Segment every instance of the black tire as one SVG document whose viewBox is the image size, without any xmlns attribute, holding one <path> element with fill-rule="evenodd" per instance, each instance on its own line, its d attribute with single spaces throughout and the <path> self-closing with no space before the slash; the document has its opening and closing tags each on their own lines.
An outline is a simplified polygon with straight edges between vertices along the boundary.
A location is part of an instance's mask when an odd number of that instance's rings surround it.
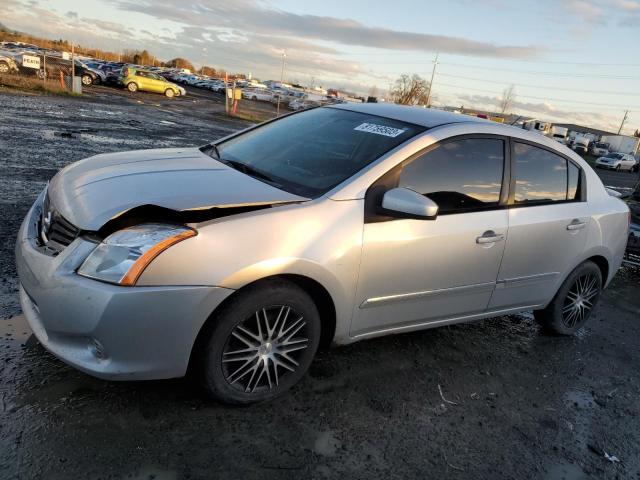
<svg viewBox="0 0 640 480">
<path fill-rule="evenodd" d="M 256 96 L 252 96 L 252 100 L 255 101 L 257 101 L 257 97 Z"/>
<path fill-rule="evenodd" d="M 81 81 L 84 86 L 91 86 L 93 83 L 93 78 L 92 76 L 87 74 L 83 74 L 81 77 Z"/>
<path fill-rule="evenodd" d="M 134 82 L 129 82 L 126 86 L 126 87 L 129 91 L 133 93 L 137 92 L 138 88 L 137 84 Z"/>
<path fill-rule="evenodd" d="M 199 341 L 200 374 L 207 394 L 218 401 L 229 404 L 243 405 L 271 400 L 282 394 L 298 382 L 308 370 L 317 350 L 321 333 L 321 325 L 318 311 L 311 297 L 303 290 L 287 280 L 275 279 L 256 284 L 241 291 L 218 311 L 205 328 Z"/>
<path fill-rule="evenodd" d="M 553 299 L 545 309 L 534 311 L 535 318 L 548 332 L 560 335 L 573 335 L 585 325 L 598 301 L 602 290 L 603 279 L 599 267 L 591 261 L 585 261 L 572 271 L 561 286 Z"/>
</svg>

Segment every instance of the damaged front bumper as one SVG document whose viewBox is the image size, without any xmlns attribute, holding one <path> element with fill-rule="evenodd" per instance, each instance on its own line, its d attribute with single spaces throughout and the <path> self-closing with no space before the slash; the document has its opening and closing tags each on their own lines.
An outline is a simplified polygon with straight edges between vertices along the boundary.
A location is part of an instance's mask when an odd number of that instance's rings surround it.
<svg viewBox="0 0 640 480">
<path fill-rule="evenodd" d="M 19 231 L 16 247 L 16 261 L 20 282 L 20 300 L 25 315 L 35 335 L 45 348 L 69 364 L 99 378 L 125 380 L 159 379 L 183 376 L 186 372 L 195 340 L 203 324 L 219 304 L 234 291 L 229 289 L 206 286 L 122 287 L 84 278 L 76 274 L 76 270 L 95 247 L 94 243 L 79 237 L 55 257 L 45 253 L 37 244 L 37 222 L 44 194 L 41 195 L 29 212 Z"/>
</svg>

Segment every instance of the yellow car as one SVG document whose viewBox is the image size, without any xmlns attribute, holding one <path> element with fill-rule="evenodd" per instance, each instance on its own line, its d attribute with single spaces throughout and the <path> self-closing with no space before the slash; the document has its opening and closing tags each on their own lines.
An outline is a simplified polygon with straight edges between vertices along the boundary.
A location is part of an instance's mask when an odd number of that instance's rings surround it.
<svg viewBox="0 0 640 480">
<path fill-rule="evenodd" d="M 131 92 L 141 91 L 145 91 L 157 93 L 161 93 L 170 98 L 183 94 L 181 87 L 168 81 L 161 76 L 153 72 L 138 69 L 130 67 L 123 67 L 119 81 L 123 85 Z"/>
</svg>

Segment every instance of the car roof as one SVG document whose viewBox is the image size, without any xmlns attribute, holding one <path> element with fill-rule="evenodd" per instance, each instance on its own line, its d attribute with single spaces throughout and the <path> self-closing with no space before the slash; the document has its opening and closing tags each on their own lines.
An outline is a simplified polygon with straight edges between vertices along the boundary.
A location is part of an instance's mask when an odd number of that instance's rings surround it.
<svg viewBox="0 0 640 480">
<path fill-rule="evenodd" d="M 332 105 L 328 108 L 335 108 L 384 117 L 426 127 L 431 128 L 446 124 L 466 122 L 486 123 L 491 121 L 458 113 L 447 112 L 440 110 L 411 106 L 400 105 L 389 103 L 344 103 Z"/>
</svg>

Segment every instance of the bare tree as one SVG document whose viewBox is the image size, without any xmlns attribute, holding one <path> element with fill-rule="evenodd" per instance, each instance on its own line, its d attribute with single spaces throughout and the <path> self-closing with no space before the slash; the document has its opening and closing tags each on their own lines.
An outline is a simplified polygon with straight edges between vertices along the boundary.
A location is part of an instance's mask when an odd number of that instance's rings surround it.
<svg viewBox="0 0 640 480">
<path fill-rule="evenodd" d="M 406 74 L 402 74 L 396 81 L 390 93 L 393 100 L 396 104 L 411 105 L 424 105 L 427 101 L 429 87 L 429 83 L 423 78 L 416 74 L 410 76 Z"/>
<path fill-rule="evenodd" d="M 501 114 L 511 113 L 509 111 L 513 105 L 516 97 L 515 87 L 512 83 L 508 88 L 504 89 L 500 102 L 500 110 Z"/>
</svg>

